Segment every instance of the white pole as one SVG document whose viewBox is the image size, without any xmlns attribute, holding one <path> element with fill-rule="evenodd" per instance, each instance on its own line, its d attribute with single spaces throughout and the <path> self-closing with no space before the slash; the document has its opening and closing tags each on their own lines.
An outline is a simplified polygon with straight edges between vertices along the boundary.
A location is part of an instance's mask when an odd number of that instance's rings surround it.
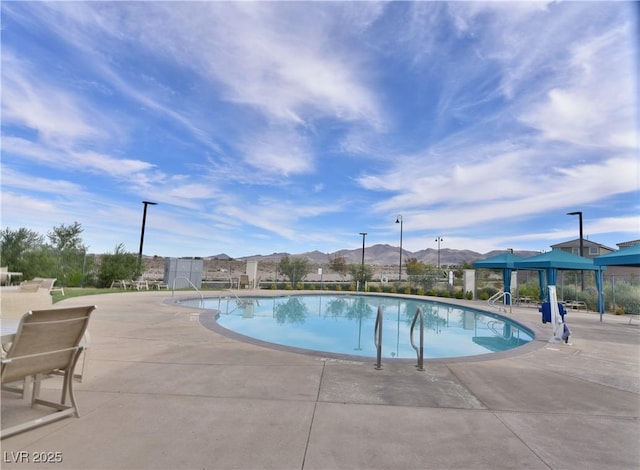
<svg viewBox="0 0 640 470">
<path fill-rule="evenodd" d="M 557 295 L 556 290 L 556 286 L 548 285 L 551 317 L 551 322 L 552 324 L 554 337 L 549 342 L 562 342 L 563 326 L 563 321 L 558 308 Z"/>
</svg>

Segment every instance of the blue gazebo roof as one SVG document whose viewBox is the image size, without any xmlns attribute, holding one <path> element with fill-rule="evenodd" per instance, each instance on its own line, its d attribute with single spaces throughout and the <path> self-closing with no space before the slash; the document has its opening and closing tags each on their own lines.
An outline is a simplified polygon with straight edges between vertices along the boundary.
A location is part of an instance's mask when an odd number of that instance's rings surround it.
<svg viewBox="0 0 640 470">
<path fill-rule="evenodd" d="M 599 266 L 594 265 L 594 260 L 579 256 L 560 250 L 553 250 L 532 257 L 523 259 L 514 263 L 515 269 L 526 269 L 535 270 L 548 269 L 577 270 L 600 270 Z"/>
<path fill-rule="evenodd" d="M 623 266 L 640 267 L 640 245 L 633 245 L 610 253 L 593 258 L 594 264 L 600 266 Z"/>
<path fill-rule="evenodd" d="M 474 268 L 499 269 L 506 269 L 504 268 L 515 269 L 514 263 L 521 260 L 525 259 L 518 255 L 516 255 L 510 252 L 506 252 L 495 256 L 474 262 Z"/>
</svg>

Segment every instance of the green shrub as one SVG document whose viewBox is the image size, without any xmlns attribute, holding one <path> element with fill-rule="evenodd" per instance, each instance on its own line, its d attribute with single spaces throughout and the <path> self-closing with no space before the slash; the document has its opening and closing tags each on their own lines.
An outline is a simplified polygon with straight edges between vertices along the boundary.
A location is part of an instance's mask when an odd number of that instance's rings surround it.
<svg viewBox="0 0 640 470">
<path fill-rule="evenodd" d="M 473 300 L 473 292 L 469 291 L 467 291 L 466 294 L 466 299 L 469 300 Z"/>
<path fill-rule="evenodd" d="M 609 309 L 614 310 L 617 314 L 617 308 L 621 308 L 624 313 L 640 313 L 640 286 L 631 284 L 626 282 L 616 282 L 615 286 L 615 290 L 614 292 L 609 284 L 604 290 L 605 299 L 608 303 Z"/>
<path fill-rule="evenodd" d="M 487 300 L 497 293 L 499 289 L 489 286 L 480 289 L 479 294 L 479 298 L 482 300 Z"/>
<path fill-rule="evenodd" d="M 135 279 L 138 268 L 138 259 L 135 254 L 126 252 L 123 244 L 118 244 L 115 249 L 113 254 L 110 253 L 102 255 L 99 271 L 99 281 L 100 287 L 109 287 L 115 281 L 125 279 Z"/>
<path fill-rule="evenodd" d="M 540 293 L 539 282 L 531 280 L 526 283 L 522 284 L 518 286 L 518 295 L 522 297 L 530 297 L 535 300 L 540 300 Z"/>
</svg>

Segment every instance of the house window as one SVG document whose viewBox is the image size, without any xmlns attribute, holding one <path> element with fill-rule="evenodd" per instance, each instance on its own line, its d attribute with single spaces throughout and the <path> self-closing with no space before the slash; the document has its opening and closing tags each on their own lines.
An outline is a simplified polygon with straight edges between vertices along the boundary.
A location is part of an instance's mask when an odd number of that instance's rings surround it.
<svg viewBox="0 0 640 470">
<path fill-rule="evenodd" d="M 589 254 L 592 255 L 598 255 L 600 251 L 599 248 L 600 247 L 594 246 L 596 247 L 593 246 L 589 247 Z"/>
</svg>

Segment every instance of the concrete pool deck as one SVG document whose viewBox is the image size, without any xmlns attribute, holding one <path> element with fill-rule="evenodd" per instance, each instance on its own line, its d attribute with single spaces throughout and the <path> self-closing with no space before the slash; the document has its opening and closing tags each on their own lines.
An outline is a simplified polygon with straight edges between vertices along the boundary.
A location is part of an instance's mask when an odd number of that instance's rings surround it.
<svg viewBox="0 0 640 470">
<path fill-rule="evenodd" d="M 266 348 L 234 340 L 203 327 L 198 320 L 199 310 L 164 302 L 173 296 L 165 291 L 108 294 L 67 299 L 55 306 L 97 304 L 90 326 L 91 340 L 90 362 L 84 382 L 74 385 L 82 417 L 67 419 L 2 440 L 2 468 L 115 469 L 513 469 L 632 469 L 640 466 L 640 321 L 605 313 L 602 324 L 597 313 L 570 311 L 567 320 L 572 330 L 570 345 L 548 343 L 552 327 L 540 323 L 540 313 L 533 307 L 514 308 L 510 316 L 540 334 L 532 346 L 478 360 L 426 361 L 424 373 L 410 365 L 383 361 L 383 370 L 374 370 L 374 360 L 342 361 Z M 2 427 L 39 410 L 29 410 L 14 396 L 2 391 Z M 46 465 L 33 461 L 42 452 L 58 452 L 63 463 Z M 43 381 L 46 391 L 58 389 L 58 376 Z M 455 301 L 461 305 L 487 310 L 485 302 Z M 176 293 L 175 299 L 194 295 Z"/>
</svg>

